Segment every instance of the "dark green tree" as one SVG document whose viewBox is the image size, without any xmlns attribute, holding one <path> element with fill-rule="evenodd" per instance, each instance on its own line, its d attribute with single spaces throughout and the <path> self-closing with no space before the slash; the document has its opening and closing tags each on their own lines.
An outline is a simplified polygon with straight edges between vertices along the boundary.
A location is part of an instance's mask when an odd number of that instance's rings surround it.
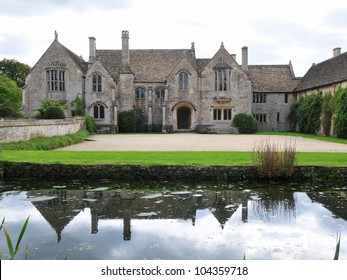
<svg viewBox="0 0 347 280">
<path fill-rule="evenodd" d="M 4 59 L 0 61 L 0 74 L 4 74 L 12 80 L 16 82 L 17 86 L 21 88 L 25 85 L 25 80 L 26 76 L 30 73 L 31 68 L 29 65 L 19 62 L 13 59 Z"/>
<path fill-rule="evenodd" d="M 21 117 L 22 96 L 21 89 L 16 85 L 17 84 L 5 75 L 0 74 L 0 117 Z"/>
</svg>

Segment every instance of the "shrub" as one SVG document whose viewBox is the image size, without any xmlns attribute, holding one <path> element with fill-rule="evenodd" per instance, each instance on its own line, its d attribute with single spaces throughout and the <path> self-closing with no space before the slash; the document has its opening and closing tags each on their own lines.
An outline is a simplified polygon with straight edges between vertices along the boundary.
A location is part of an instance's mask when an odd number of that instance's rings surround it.
<svg viewBox="0 0 347 280">
<path fill-rule="evenodd" d="M 337 137 L 347 139 L 347 88 L 342 89 L 341 87 L 336 93 L 335 96 L 335 110 L 336 116 L 335 114 L 334 130 Z"/>
<path fill-rule="evenodd" d="M 263 140 L 258 143 L 255 147 L 252 154 L 253 164 L 255 166 L 257 174 L 262 178 L 285 178 L 289 177 L 293 174 L 296 161 L 296 149 L 294 144 L 288 143 L 284 145 L 283 149 L 278 145 L 274 143 L 271 144 L 268 140 Z"/>
<path fill-rule="evenodd" d="M 42 100 L 40 108 L 37 109 L 37 112 L 36 117 L 42 119 L 44 118 L 46 110 L 50 107 L 59 107 L 63 110 L 67 109 L 67 105 L 62 103 L 61 101 L 57 100 L 43 99 L 45 100 Z"/>
<path fill-rule="evenodd" d="M 52 107 L 48 107 L 44 114 L 44 119 L 65 119 L 65 115 L 63 109 L 60 107 L 54 106 L 50 106 Z"/>
<path fill-rule="evenodd" d="M 137 115 L 136 110 L 130 110 L 126 111 L 123 111 L 118 114 L 118 120 L 119 128 L 119 132 L 136 132 L 137 120 Z"/>
<path fill-rule="evenodd" d="M 94 119 L 90 116 L 89 115 L 85 117 L 86 124 L 86 128 L 89 133 L 95 133 L 96 131 L 96 125 Z"/>
<path fill-rule="evenodd" d="M 235 115 L 235 116 L 233 120 L 234 125 L 238 128 L 240 134 L 253 134 L 257 132 L 257 122 L 255 118 L 253 116 L 245 114 L 246 113 L 242 113 Z"/>
<path fill-rule="evenodd" d="M 79 116 L 83 117 L 85 114 L 84 110 L 85 106 L 84 100 L 78 96 L 77 96 L 75 100 L 69 104 L 71 104 L 71 106 L 75 106 L 74 115 L 75 116 Z"/>
</svg>

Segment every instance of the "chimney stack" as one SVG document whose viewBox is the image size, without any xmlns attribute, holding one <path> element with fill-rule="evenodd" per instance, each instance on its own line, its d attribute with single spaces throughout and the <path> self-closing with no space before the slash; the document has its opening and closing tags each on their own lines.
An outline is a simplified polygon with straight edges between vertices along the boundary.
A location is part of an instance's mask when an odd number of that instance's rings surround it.
<svg viewBox="0 0 347 280">
<path fill-rule="evenodd" d="M 249 47 L 245 46 L 243 47 L 242 48 L 242 67 L 244 71 L 248 71 L 248 48 Z"/>
<path fill-rule="evenodd" d="M 93 37 L 89 37 L 89 63 L 91 63 L 95 62 L 96 58 L 96 39 Z"/>
<path fill-rule="evenodd" d="M 127 31 L 122 31 L 122 66 L 129 66 L 129 32 Z"/>
<path fill-rule="evenodd" d="M 341 54 L 341 48 L 339 47 L 337 47 L 333 49 L 333 57 L 335 57 Z"/>
</svg>

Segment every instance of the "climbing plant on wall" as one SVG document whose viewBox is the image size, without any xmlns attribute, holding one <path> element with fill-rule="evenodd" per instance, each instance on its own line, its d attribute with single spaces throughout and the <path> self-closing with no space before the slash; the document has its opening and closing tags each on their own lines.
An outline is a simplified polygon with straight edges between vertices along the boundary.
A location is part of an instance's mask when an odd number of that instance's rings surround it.
<svg viewBox="0 0 347 280">
<path fill-rule="evenodd" d="M 299 101 L 299 103 L 296 114 L 297 122 L 299 127 L 299 131 L 303 133 L 314 134 L 320 129 L 321 121 L 320 116 L 321 118 L 322 107 L 323 103 L 323 99 L 322 95 L 318 94 L 314 94 L 306 97 Z"/>
<path fill-rule="evenodd" d="M 340 88 L 335 94 L 335 113 L 334 130 L 337 137 L 347 139 L 347 88 Z"/>
<path fill-rule="evenodd" d="M 323 98 L 322 111 L 322 124 L 324 132 L 325 135 L 330 136 L 331 132 L 331 127 L 332 119 L 334 112 L 335 104 L 333 95 L 330 93 L 326 93 Z"/>
</svg>

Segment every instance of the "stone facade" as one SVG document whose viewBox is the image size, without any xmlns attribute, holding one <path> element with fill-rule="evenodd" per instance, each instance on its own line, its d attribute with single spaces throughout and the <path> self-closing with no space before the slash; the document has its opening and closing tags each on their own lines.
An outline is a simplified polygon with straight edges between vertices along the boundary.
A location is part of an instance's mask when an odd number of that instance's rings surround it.
<svg viewBox="0 0 347 280">
<path fill-rule="evenodd" d="M 26 84 L 23 90 L 23 110 L 26 115 L 33 116 L 44 98 L 59 100 L 63 103 L 71 104 L 78 96 L 85 100 L 85 113 L 94 117 L 99 130 L 118 131 L 118 113 L 125 110 L 138 109 L 141 113 L 141 131 L 160 131 L 169 133 L 179 131 L 196 131 L 202 133 L 237 133 L 237 129 L 233 126 L 233 117 L 239 113 L 254 115 L 259 122 L 259 129 L 268 130 L 288 130 L 289 126 L 286 118 L 291 101 L 294 97 L 293 90 L 297 87 L 300 80 L 294 76 L 291 65 L 248 65 L 248 47 L 242 47 L 242 64 L 237 63 L 235 55 L 230 54 L 222 43 L 213 57 L 208 59 L 196 59 L 194 42 L 189 49 L 176 49 L 162 50 L 156 49 L 132 50 L 129 45 L 129 31 L 122 31 L 121 50 L 100 50 L 96 48 L 96 38 L 89 37 L 89 47 L 90 53 L 88 63 L 60 43 L 57 36 L 51 45 L 33 68 L 26 80 Z M 68 117 L 74 115 L 74 107 L 70 106 L 65 112 Z"/>
</svg>

